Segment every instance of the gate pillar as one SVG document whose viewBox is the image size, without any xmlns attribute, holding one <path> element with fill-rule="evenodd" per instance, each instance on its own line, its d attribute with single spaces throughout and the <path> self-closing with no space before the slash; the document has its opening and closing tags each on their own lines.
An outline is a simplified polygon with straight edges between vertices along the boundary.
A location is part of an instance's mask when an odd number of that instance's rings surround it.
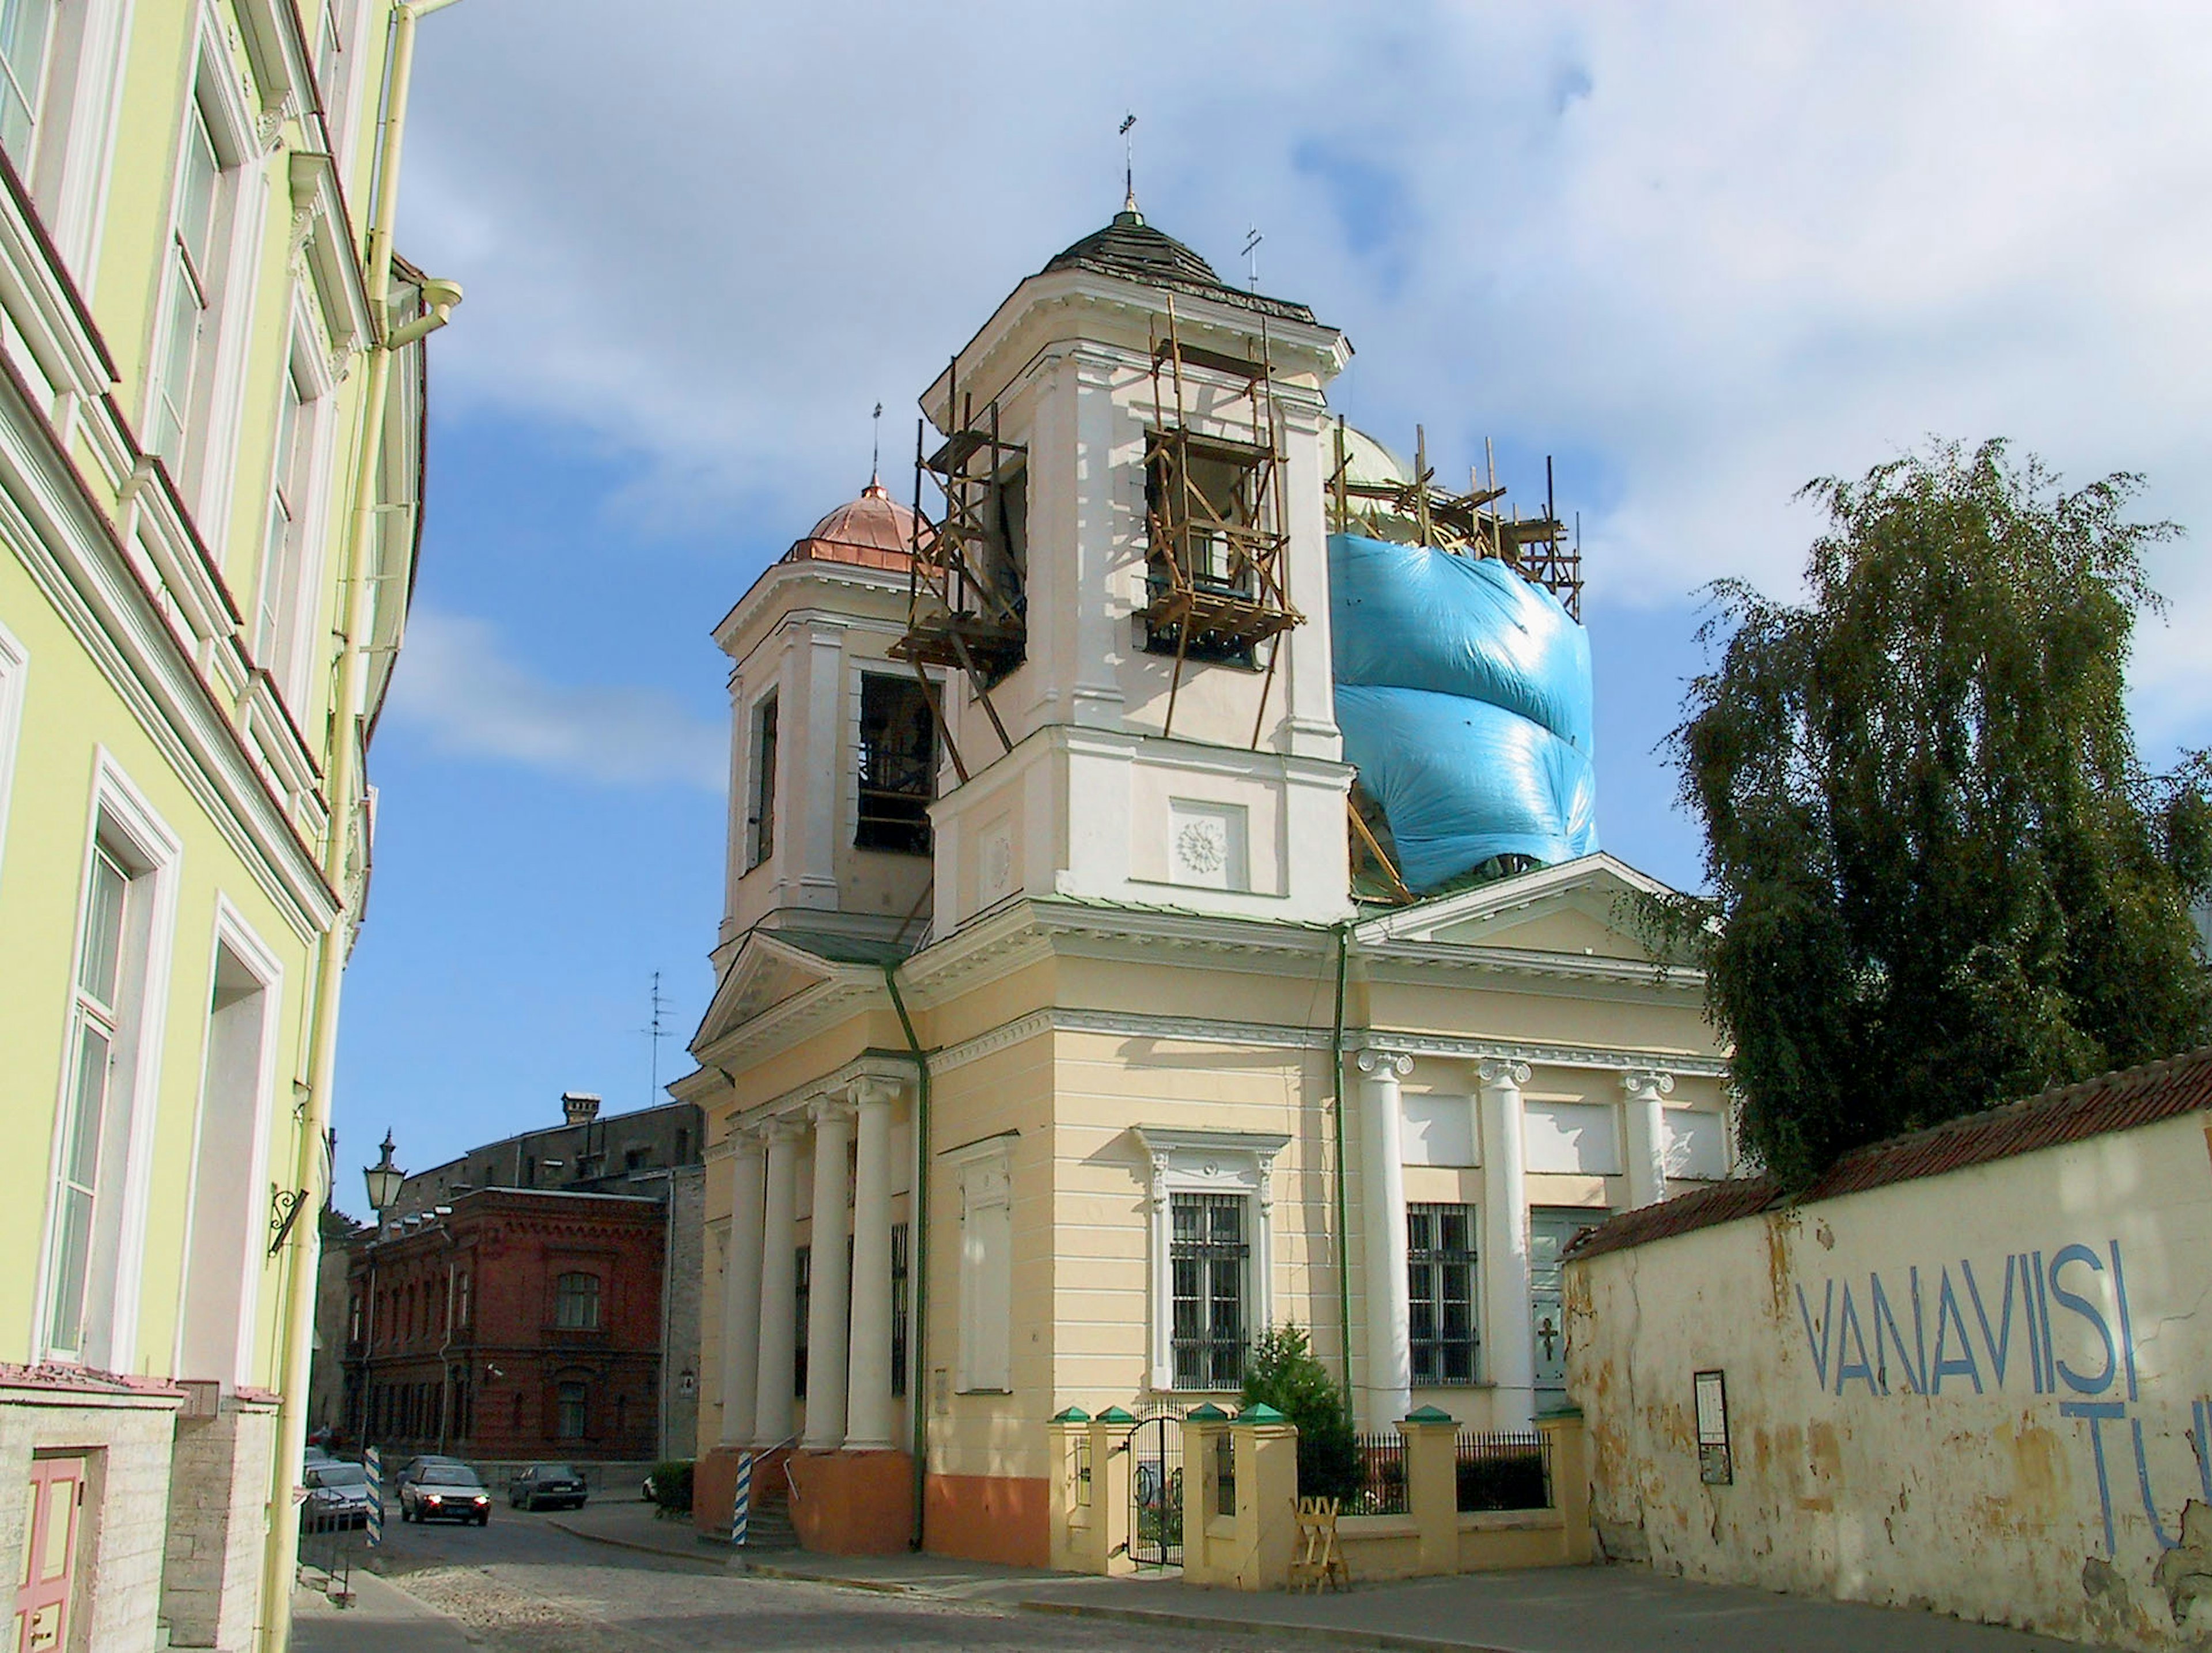
<svg viewBox="0 0 2212 1653">
<path fill-rule="evenodd" d="M 1108 1575 L 1123 1575 L 1135 1571 L 1135 1564 L 1129 1553 L 1132 1528 L 1131 1457 L 1128 1449 L 1130 1431 L 1138 1420 L 1124 1408 L 1114 1406 L 1098 1415 L 1090 1424 L 1092 1474 L 1092 1532 L 1098 1571 Z"/>
</svg>

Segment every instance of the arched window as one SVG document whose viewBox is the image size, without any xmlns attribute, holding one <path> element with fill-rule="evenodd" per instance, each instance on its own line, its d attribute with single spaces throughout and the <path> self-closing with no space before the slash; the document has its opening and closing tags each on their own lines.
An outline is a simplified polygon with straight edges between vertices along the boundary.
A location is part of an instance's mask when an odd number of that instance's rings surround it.
<svg viewBox="0 0 2212 1653">
<path fill-rule="evenodd" d="M 574 1271 L 560 1275 L 556 1282 L 556 1326 L 560 1329 L 596 1330 L 600 1325 L 600 1281 L 595 1274 Z"/>
</svg>

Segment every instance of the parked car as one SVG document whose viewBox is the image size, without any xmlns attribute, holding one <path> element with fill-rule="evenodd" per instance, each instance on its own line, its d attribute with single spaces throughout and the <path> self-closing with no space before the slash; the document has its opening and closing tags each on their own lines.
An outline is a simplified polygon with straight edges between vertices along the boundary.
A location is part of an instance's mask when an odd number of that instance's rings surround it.
<svg viewBox="0 0 2212 1653">
<path fill-rule="evenodd" d="M 531 1510 L 544 1507 L 583 1508 L 589 1492 L 585 1477 L 573 1467 L 566 1463 L 550 1462 L 526 1465 L 511 1477 L 508 1491 L 511 1507 Z"/>
<path fill-rule="evenodd" d="M 313 1532 L 364 1526 L 377 1501 L 371 1493 L 365 1469 L 360 1465 L 327 1458 L 305 1468 L 304 1482 L 309 1494 L 303 1511 L 303 1525 Z"/>
<path fill-rule="evenodd" d="M 322 1446 L 311 1443 L 305 1447 L 303 1454 L 303 1465 L 308 1468 L 334 1461 L 331 1454 Z"/>
<path fill-rule="evenodd" d="M 474 1470 L 465 1464 L 447 1461 L 427 1463 L 402 1482 L 399 1491 L 403 1519 L 418 1523 L 435 1519 L 452 1519 L 488 1525 L 490 1496 Z"/>
</svg>

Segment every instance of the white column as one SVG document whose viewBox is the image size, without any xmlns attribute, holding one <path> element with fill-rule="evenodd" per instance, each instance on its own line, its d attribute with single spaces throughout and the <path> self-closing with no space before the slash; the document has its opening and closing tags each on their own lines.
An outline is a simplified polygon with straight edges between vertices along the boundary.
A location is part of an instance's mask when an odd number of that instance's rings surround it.
<svg viewBox="0 0 2212 1653">
<path fill-rule="evenodd" d="M 1626 1103 L 1626 1164 L 1628 1206 L 1632 1209 L 1658 1203 L 1666 1198 L 1666 1155 L 1668 1139 L 1662 1098 L 1674 1089 L 1673 1075 L 1662 1070 L 1641 1069 L 1623 1073 L 1620 1081 L 1628 1098 Z"/>
<path fill-rule="evenodd" d="M 842 736 L 844 626 L 833 622 L 816 621 L 806 629 L 805 720 L 803 734 L 795 720 L 787 726 L 803 757 L 804 773 L 795 776 L 789 809 L 793 854 L 791 863 L 799 904 L 832 909 L 838 904 L 836 858 L 841 788 L 830 780 L 845 766 Z M 810 1352 L 810 1395 L 813 1357 Z"/>
<path fill-rule="evenodd" d="M 1411 1071 L 1410 1057 L 1367 1049 L 1358 1055 L 1362 1131 L 1367 1367 L 1363 1426 L 1370 1431 L 1382 1430 L 1410 1411 L 1411 1376 L 1407 1228 L 1402 1157 L 1402 1121 L 1400 1079 Z"/>
<path fill-rule="evenodd" d="M 725 1445 L 744 1446 L 752 1443 L 757 1418 L 765 1180 L 765 1148 L 757 1133 L 748 1130 L 734 1134 L 732 1206 L 725 1262 L 721 1370 L 722 1418 L 720 1439 Z"/>
<path fill-rule="evenodd" d="M 1514 1060 L 1485 1058 L 1479 1062 L 1484 1201 L 1481 1266 L 1485 1315 L 1482 1340 L 1494 1393 L 1493 1426 L 1505 1430 L 1532 1428 L 1534 1413 L 1534 1353 L 1522 1086 L 1530 1075 L 1527 1065 Z"/>
<path fill-rule="evenodd" d="M 852 1122 L 848 1104 L 839 1099 L 817 1102 L 811 1109 L 815 1123 L 805 1448 L 811 1450 L 834 1450 L 843 1443 L 847 1409 L 847 1339 L 849 1285 L 848 1167 Z"/>
<path fill-rule="evenodd" d="M 890 1119 L 893 1091 L 883 1083 L 863 1080 L 853 1088 L 857 1119 L 857 1153 L 854 1180 L 852 1306 L 845 1443 L 848 1449 L 888 1450 L 892 1444 L 890 1240 L 891 1204 Z"/>
<path fill-rule="evenodd" d="M 782 1443 L 792 1432 L 796 1323 L 795 1221 L 797 1129 L 792 1122 L 779 1121 L 769 1128 L 766 1155 L 754 1445 L 765 1449 Z"/>
</svg>

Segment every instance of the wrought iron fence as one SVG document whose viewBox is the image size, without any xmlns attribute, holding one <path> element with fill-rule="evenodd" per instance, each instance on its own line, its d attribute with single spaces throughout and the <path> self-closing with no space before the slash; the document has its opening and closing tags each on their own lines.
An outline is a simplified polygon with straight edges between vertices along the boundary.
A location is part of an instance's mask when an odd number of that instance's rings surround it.
<svg viewBox="0 0 2212 1653">
<path fill-rule="evenodd" d="M 1462 1512 L 1529 1510 L 1554 1507 L 1549 1442 L 1538 1432 L 1480 1432 L 1462 1431 L 1456 1437 L 1456 1507 Z"/>
<path fill-rule="evenodd" d="M 337 1605 L 346 1605 L 351 1599 L 350 1577 L 355 1563 L 366 1543 L 365 1514 L 359 1510 L 333 1511 L 319 1506 L 313 1499 L 301 1510 L 298 1559 L 301 1582 L 324 1593 Z"/>
<path fill-rule="evenodd" d="M 1395 1431 L 1358 1435 L 1356 1438 L 1361 1477 L 1360 1489 L 1344 1504 L 1343 1512 L 1347 1515 L 1403 1515 L 1409 1511 L 1404 1437 Z"/>
<path fill-rule="evenodd" d="M 1216 1432 L 1213 1440 L 1216 1494 L 1215 1514 L 1233 1517 L 1237 1511 L 1234 1438 L 1231 1431 L 1224 1429 Z"/>
</svg>

